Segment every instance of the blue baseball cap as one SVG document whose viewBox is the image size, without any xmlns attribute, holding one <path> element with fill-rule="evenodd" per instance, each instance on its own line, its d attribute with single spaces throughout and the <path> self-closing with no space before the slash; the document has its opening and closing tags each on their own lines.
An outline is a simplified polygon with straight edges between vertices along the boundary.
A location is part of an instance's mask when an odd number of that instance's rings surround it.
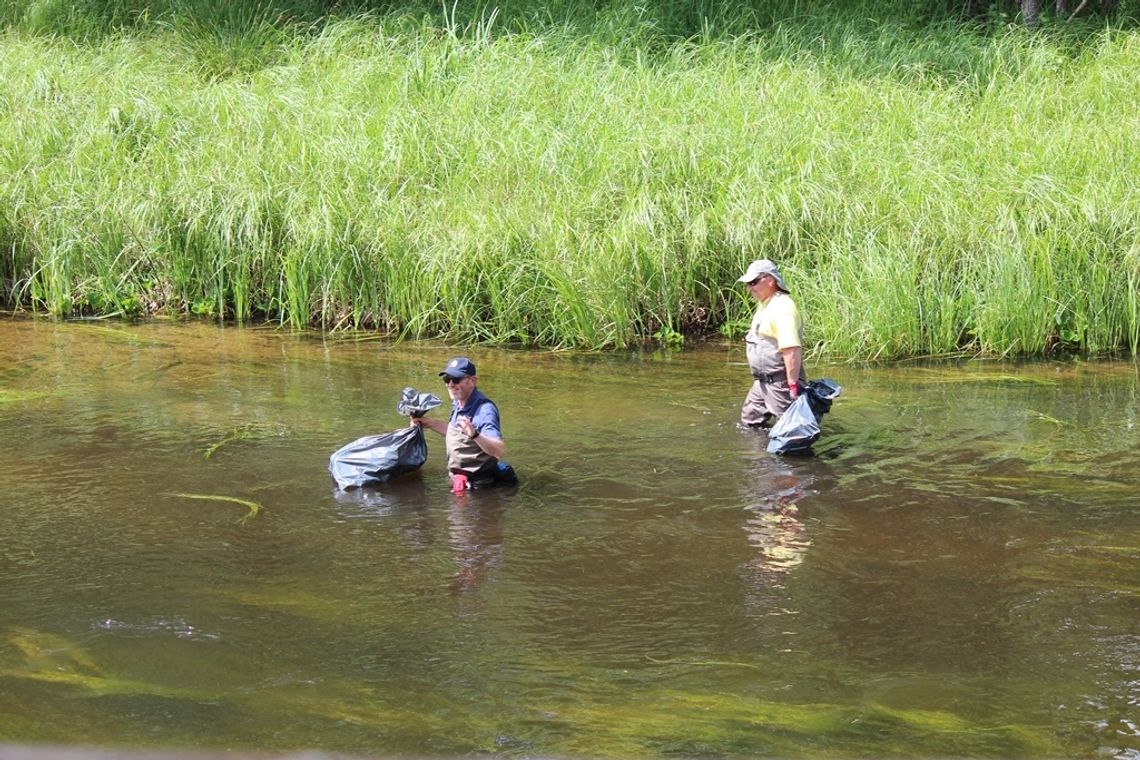
<svg viewBox="0 0 1140 760">
<path fill-rule="evenodd" d="M 454 379 L 458 379 L 476 375 L 476 366 L 471 360 L 465 357 L 457 357 L 450 360 L 442 371 L 437 374 L 442 377 L 446 376 Z"/>
</svg>

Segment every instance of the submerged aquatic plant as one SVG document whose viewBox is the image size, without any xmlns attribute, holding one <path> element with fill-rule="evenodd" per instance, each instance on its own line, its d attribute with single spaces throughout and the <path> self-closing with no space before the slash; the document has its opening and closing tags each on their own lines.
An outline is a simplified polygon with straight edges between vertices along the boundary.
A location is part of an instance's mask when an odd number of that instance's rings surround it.
<svg viewBox="0 0 1140 760">
<path fill-rule="evenodd" d="M 50 395 L 49 393 L 40 391 L 10 390 L 11 389 L 0 388 L 0 404 L 19 403 L 46 397 Z"/>
<path fill-rule="evenodd" d="M 200 699 L 215 697 L 190 690 L 176 688 L 114 676 L 82 647 L 64 636 L 16 626 L 8 632 L 7 643 L 23 657 L 21 662 L 11 662 L 10 658 L 0 657 L 0 677 L 17 679 L 70 687 L 96 695 L 181 697 Z"/>
<path fill-rule="evenodd" d="M 284 435 L 284 428 L 280 426 L 267 427 L 263 425 L 253 423 L 233 428 L 219 440 L 206 448 L 203 452 L 203 458 L 210 459 L 222 446 L 232 443 L 247 440 L 255 440 Z"/>
<path fill-rule="evenodd" d="M 542 744 L 545 753 L 633 758 L 678 754 L 685 756 L 795 756 L 842 757 L 897 754 L 894 747 L 907 754 L 922 753 L 959 756 L 994 753 L 1005 756 L 1049 755 L 1057 751 L 1047 735 L 1028 726 L 979 724 L 947 712 L 895 709 L 876 704 L 857 706 L 785 703 L 728 693 L 707 694 L 656 689 L 638 693 L 638 700 L 615 699 L 583 704 L 532 705 L 550 726 L 550 734 Z"/>
<path fill-rule="evenodd" d="M 102 677 L 106 675 L 104 668 L 95 661 L 85 649 L 63 636 L 35 630 L 20 625 L 9 629 L 7 643 L 23 656 L 25 667 L 32 671 L 70 672 L 84 674 L 95 677 Z"/>
<path fill-rule="evenodd" d="M 200 494 L 177 492 L 169 495 L 185 498 L 200 500 L 227 502 L 236 504 L 246 507 L 248 513 L 238 520 L 238 524 L 243 524 L 255 517 L 261 512 L 262 506 L 256 502 L 235 497 L 209 494 Z"/>
</svg>

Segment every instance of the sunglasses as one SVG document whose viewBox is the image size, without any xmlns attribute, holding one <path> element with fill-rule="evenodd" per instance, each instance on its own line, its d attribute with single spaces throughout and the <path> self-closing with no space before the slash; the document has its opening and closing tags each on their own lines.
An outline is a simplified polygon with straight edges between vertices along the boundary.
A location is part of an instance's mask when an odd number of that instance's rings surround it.
<svg viewBox="0 0 1140 760">
<path fill-rule="evenodd" d="M 763 279 L 764 275 L 760 275 L 760 276 L 746 283 L 747 286 L 750 287 L 754 286 L 760 282 Z"/>
<path fill-rule="evenodd" d="M 467 378 L 454 378 L 446 376 L 442 379 L 445 385 L 457 385 Z"/>
</svg>

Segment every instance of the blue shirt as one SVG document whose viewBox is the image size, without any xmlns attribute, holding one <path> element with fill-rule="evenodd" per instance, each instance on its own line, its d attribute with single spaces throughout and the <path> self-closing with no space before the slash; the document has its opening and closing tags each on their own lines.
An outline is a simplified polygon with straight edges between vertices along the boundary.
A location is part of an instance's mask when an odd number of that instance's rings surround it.
<svg viewBox="0 0 1140 760">
<path fill-rule="evenodd" d="M 465 416 L 470 418 L 475 429 L 481 435 L 486 434 L 499 440 L 503 438 L 500 428 L 499 412 L 495 404 L 484 394 L 476 388 L 469 397 L 465 405 L 460 407 L 457 401 L 453 401 L 453 407 L 449 423 L 457 427 L 457 417 Z"/>
</svg>

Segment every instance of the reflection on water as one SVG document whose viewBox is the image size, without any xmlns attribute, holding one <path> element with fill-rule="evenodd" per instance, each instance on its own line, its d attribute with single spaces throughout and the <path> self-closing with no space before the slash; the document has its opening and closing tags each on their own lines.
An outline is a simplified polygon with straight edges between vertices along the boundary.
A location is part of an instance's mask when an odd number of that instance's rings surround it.
<svg viewBox="0 0 1140 760">
<path fill-rule="evenodd" d="M 497 400 L 521 484 L 517 489 L 450 494 L 438 439 L 422 471 L 377 488 L 340 493 L 327 473 L 328 454 L 349 440 L 406 425 L 394 408 L 402 387 L 427 385 L 455 347 L 352 340 L 182 324 L 112 325 L 0 321 L 0 514 L 0 735 L 5 741 L 437 755 L 468 754 L 599 756 L 1138 756 L 1140 617 L 1140 438 L 1137 366 L 1122 361 L 813 368 L 844 385 L 813 457 L 768 456 L 764 434 L 735 427 L 747 371 L 735 345 L 668 353 L 576 355 L 474 349 L 487 393 Z"/>
<path fill-rule="evenodd" d="M 747 430 L 741 433 L 756 453 L 749 477 L 742 481 L 740 498 L 745 510 L 744 530 L 755 555 L 746 565 L 750 581 L 761 594 L 772 587 L 783 586 L 785 575 L 802 563 L 811 545 L 810 533 L 800 517 L 799 503 L 810 495 L 815 476 L 809 468 L 799 467 L 798 458 L 786 459 L 766 454 L 767 437 L 764 432 Z"/>
<path fill-rule="evenodd" d="M 456 572 L 454 576 L 453 588 L 463 591 L 471 591 L 478 587 L 494 569 L 501 564 L 503 552 L 505 505 L 491 498 L 480 499 L 481 503 L 472 503 L 487 494 L 460 493 L 452 495 L 452 503 L 448 509 L 448 529 L 449 543 L 455 555 Z"/>
<path fill-rule="evenodd" d="M 798 518 L 798 511 L 794 504 L 786 504 L 771 510 L 756 510 L 750 518 L 746 520 L 745 530 L 749 538 L 749 544 L 757 551 L 758 557 L 749 564 L 755 572 L 758 585 L 780 582 L 780 577 L 801 563 L 811 543 L 803 524 Z"/>
</svg>

